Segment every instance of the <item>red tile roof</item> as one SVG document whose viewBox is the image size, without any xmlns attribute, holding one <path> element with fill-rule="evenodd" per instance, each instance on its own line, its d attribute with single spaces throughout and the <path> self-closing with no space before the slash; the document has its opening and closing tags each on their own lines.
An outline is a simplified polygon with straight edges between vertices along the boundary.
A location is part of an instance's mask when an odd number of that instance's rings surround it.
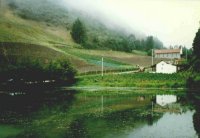
<svg viewBox="0 0 200 138">
<path fill-rule="evenodd" d="M 155 54 L 161 54 L 174 53 L 181 53 L 181 49 L 164 49 L 162 50 L 154 50 Z"/>
</svg>

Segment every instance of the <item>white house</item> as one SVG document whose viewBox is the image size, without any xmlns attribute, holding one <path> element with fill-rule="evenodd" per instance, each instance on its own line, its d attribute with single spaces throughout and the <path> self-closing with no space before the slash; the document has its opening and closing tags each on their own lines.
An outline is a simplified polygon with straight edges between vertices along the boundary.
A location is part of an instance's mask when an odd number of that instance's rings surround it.
<svg viewBox="0 0 200 138">
<path fill-rule="evenodd" d="M 156 95 L 156 103 L 160 105 L 160 106 L 164 106 L 169 104 L 177 102 L 177 96 L 173 95 Z"/>
<path fill-rule="evenodd" d="M 158 50 L 154 50 L 155 58 L 163 58 L 176 59 L 180 59 L 182 54 L 184 54 L 182 52 L 182 48 L 181 47 L 178 49 L 166 49 Z"/>
<path fill-rule="evenodd" d="M 175 65 L 169 64 L 163 61 L 162 61 L 157 64 L 156 65 L 156 73 L 165 73 L 170 74 L 178 72 L 177 71 L 177 67 Z"/>
</svg>

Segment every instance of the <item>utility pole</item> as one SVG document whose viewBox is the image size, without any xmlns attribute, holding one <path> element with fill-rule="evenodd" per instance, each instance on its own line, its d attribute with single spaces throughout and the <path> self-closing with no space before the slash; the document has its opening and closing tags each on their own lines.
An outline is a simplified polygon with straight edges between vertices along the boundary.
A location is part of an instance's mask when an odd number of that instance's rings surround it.
<svg viewBox="0 0 200 138">
<path fill-rule="evenodd" d="M 154 63 L 153 61 L 154 59 L 153 58 L 154 54 L 154 50 L 152 48 L 152 67 Z"/>
<path fill-rule="evenodd" d="M 102 77 L 103 79 L 104 71 L 104 66 L 103 62 L 104 60 L 102 56 Z"/>
<path fill-rule="evenodd" d="M 152 110 L 151 114 L 153 118 L 153 111 L 154 107 L 153 109 L 154 104 L 152 100 Z"/>
</svg>

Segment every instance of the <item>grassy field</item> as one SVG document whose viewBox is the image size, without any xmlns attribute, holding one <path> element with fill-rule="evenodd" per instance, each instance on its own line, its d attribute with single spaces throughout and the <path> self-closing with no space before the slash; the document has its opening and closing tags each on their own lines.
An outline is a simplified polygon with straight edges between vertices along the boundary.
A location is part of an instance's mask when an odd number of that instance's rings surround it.
<svg viewBox="0 0 200 138">
<path fill-rule="evenodd" d="M 101 75 L 94 75 L 82 76 L 78 77 L 79 81 L 76 85 L 77 86 L 84 87 L 91 86 L 102 87 L 100 86 L 107 87 L 127 87 L 146 88 L 185 88 L 186 80 L 186 76 L 180 73 L 174 74 L 163 74 L 143 73 L 135 73 L 133 74 L 117 74 L 119 75 L 113 74 L 106 74 L 102 79 Z"/>
<path fill-rule="evenodd" d="M 6 11 L 2 16 L 1 14 L 0 23 L 0 41 L 3 42 L 17 42 L 30 43 L 48 46 L 50 45 L 59 44 L 61 45 L 66 43 L 67 41 L 68 43 L 68 45 L 74 45 L 74 44 L 71 39 L 69 32 L 64 29 L 60 27 L 52 27 L 45 24 L 45 23 L 33 21 L 31 20 L 25 20 L 19 17 L 14 15 L 10 10 L 6 10 Z"/>
</svg>

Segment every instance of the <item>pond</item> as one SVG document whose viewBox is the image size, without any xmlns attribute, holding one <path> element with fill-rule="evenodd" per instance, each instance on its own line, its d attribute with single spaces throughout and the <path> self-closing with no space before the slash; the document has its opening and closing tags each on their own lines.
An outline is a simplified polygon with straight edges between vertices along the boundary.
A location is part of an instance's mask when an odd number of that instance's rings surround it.
<svg viewBox="0 0 200 138">
<path fill-rule="evenodd" d="M 152 138 L 160 137 L 165 138 L 171 137 L 173 138 L 177 137 L 198 138 L 200 133 L 200 117 L 199 102 L 185 92 L 176 90 L 160 90 L 144 89 L 140 90 L 138 89 L 124 90 L 119 89 L 98 91 L 99 90 L 69 90 L 59 88 L 50 90 L 42 89 L 33 89 L 24 91 L 0 92 L 0 138 L 6 138 L 17 137 L 15 138 L 31 137 L 44 138 L 42 137 L 57 138 L 67 137 L 70 138 L 137 138 L 139 137 Z"/>
</svg>

